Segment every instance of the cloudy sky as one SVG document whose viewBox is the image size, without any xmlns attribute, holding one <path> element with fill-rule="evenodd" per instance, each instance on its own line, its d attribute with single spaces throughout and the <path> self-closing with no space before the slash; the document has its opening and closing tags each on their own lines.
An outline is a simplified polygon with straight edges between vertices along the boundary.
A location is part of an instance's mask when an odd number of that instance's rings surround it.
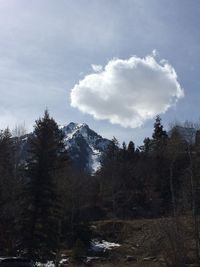
<svg viewBox="0 0 200 267">
<path fill-rule="evenodd" d="M 151 136 L 155 114 L 161 114 L 166 129 L 171 121 L 198 120 L 200 116 L 199 104 L 200 100 L 200 35 L 199 31 L 200 21 L 200 0 L 194 0 L 86 0 L 0 0 L 0 129 L 9 125 L 11 129 L 17 124 L 25 122 L 27 128 L 31 130 L 35 120 L 42 115 L 46 106 L 59 124 L 66 124 L 71 121 L 88 123 L 90 127 L 109 139 L 114 135 L 121 141 L 133 140 L 139 145 L 146 136 Z"/>
</svg>

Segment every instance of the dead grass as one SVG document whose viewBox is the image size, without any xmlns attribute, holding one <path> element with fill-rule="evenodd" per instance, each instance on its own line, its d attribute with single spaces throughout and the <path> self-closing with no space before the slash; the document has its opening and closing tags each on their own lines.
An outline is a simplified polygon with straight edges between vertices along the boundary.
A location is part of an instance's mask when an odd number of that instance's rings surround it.
<svg viewBox="0 0 200 267">
<path fill-rule="evenodd" d="M 101 263 L 93 266 L 102 267 L 119 267 L 123 266 L 138 267 L 157 267 L 164 266 L 158 262 L 158 259 L 162 259 L 166 251 L 166 246 L 163 246 L 163 243 L 167 242 L 165 238 L 162 226 L 167 224 L 168 226 L 172 222 L 172 218 L 161 218 L 157 219 L 151 219 L 121 220 L 107 220 L 94 223 L 96 230 L 97 237 L 113 242 L 121 243 L 120 247 L 113 250 L 108 254 L 111 260 L 111 263 L 106 263 L 107 265 Z M 186 246 L 188 255 L 193 249 L 193 243 L 191 238 L 192 234 L 191 235 L 192 225 L 191 216 L 181 216 L 179 219 L 183 228 L 184 229 L 182 233 L 187 236 L 188 240 L 186 240 Z M 129 262 L 131 263 L 125 263 L 125 259 L 127 256 L 131 256 L 137 259 L 137 263 Z M 150 258 L 155 259 L 147 262 L 142 260 L 145 258 Z M 116 263 L 112 263 L 114 260 Z"/>
<path fill-rule="evenodd" d="M 107 256 L 107 260 L 102 262 L 95 262 L 90 266 L 95 267 L 165 267 L 164 261 L 163 259 L 164 253 L 162 245 L 165 240 L 163 237 L 163 231 L 162 226 L 167 224 L 171 222 L 172 218 L 160 218 L 158 219 L 154 219 L 122 220 L 108 220 L 93 222 L 96 237 L 112 242 L 116 242 L 121 244 L 121 246 L 110 251 Z M 185 216 L 180 218 L 181 223 L 185 226 L 188 232 L 188 236 L 191 237 L 192 225 L 191 220 L 191 216 Z M 188 239 L 187 248 L 188 255 L 191 260 L 193 256 L 193 243 L 191 239 Z M 135 260 L 128 262 L 126 261 L 127 257 L 133 257 Z M 84 267 L 84 265 L 69 265 L 72 267 Z"/>
</svg>

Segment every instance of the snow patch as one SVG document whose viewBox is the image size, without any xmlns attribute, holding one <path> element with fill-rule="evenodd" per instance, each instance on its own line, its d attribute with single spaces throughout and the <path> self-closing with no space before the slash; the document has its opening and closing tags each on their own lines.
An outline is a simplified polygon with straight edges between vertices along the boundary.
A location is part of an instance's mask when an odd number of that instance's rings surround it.
<svg viewBox="0 0 200 267">
<path fill-rule="evenodd" d="M 92 151 L 91 160 L 91 164 L 92 172 L 94 173 L 101 168 L 100 157 L 102 153 L 101 152 L 90 145 L 90 147 Z"/>
<path fill-rule="evenodd" d="M 100 241 L 96 240 L 92 240 L 91 243 L 91 249 L 96 252 L 102 251 L 111 250 L 116 247 L 120 247 L 121 245 L 117 243 L 105 241 L 105 240 Z"/>
<path fill-rule="evenodd" d="M 47 261 L 46 263 L 36 262 L 36 266 L 39 267 L 55 267 L 55 265 L 53 261 Z"/>
</svg>

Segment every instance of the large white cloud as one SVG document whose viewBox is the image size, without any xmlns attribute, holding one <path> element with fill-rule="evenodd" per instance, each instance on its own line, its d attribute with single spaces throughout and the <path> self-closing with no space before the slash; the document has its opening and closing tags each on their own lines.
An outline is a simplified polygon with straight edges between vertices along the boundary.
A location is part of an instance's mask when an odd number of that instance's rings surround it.
<svg viewBox="0 0 200 267">
<path fill-rule="evenodd" d="M 133 56 L 126 60 L 118 59 L 114 59 L 108 62 L 104 69 L 98 68 L 98 72 L 87 75 L 75 85 L 71 91 L 71 105 L 83 112 L 91 115 L 96 119 L 106 119 L 113 123 L 119 124 L 124 127 L 131 127 L 133 128 L 141 126 L 146 120 L 152 118 L 157 114 L 163 113 L 176 103 L 178 99 L 184 96 L 184 92 L 177 80 L 177 75 L 174 68 L 170 64 L 165 61 L 157 62 L 154 55 L 150 55 L 145 58 L 141 58 Z"/>
</svg>

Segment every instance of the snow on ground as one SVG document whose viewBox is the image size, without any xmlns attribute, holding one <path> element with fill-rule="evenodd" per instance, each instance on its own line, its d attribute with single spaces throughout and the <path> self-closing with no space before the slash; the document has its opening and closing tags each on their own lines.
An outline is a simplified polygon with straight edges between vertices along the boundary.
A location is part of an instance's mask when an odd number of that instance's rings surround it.
<svg viewBox="0 0 200 267">
<path fill-rule="evenodd" d="M 55 267 L 55 263 L 52 261 L 47 261 L 46 263 L 36 262 L 36 266 L 39 267 Z M 64 265 L 69 263 L 69 259 L 64 258 L 59 261 L 59 265 Z"/>
<path fill-rule="evenodd" d="M 55 263 L 54 265 L 53 261 L 47 261 L 46 263 L 36 262 L 36 266 L 39 267 L 55 267 Z"/>
<path fill-rule="evenodd" d="M 103 251 L 110 250 L 116 247 L 120 247 L 120 244 L 106 241 L 104 240 L 100 241 L 96 240 L 92 240 L 91 244 L 91 248 L 92 250 L 97 252 L 99 251 Z"/>
<path fill-rule="evenodd" d="M 121 245 L 117 243 L 105 241 L 106 240 L 98 241 L 97 239 L 93 239 L 91 242 L 91 250 L 95 252 L 105 252 L 107 250 L 111 250 L 116 247 L 120 247 Z M 47 261 L 46 263 L 36 262 L 36 266 L 39 267 L 55 267 L 55 265 L 53 261 Z M 59 264 L 65 264 L 69 259 L 64 258 L 60 260 Z M 87 257 L 87 261 L 90 261 L 94 259 L 98 259 L 98 257 Z"/>
</svg>

